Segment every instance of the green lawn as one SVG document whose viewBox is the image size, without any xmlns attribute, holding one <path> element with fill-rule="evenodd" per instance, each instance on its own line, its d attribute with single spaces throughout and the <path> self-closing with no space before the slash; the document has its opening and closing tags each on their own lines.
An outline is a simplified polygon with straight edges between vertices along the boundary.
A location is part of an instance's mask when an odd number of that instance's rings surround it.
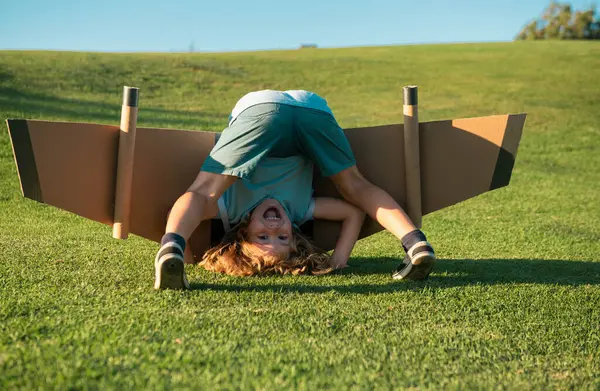
<svg viewBox="0 0 600 391">
<path fill-rule="evenodd" d="M 343 128 L 402 122 L 402 85 L 418 84 L 421 121 L 522 112 L 529 113 L 510 186 L 424 217 L 424 229 L 442 259 L 427 282 L 396 282 L 389 275 L 404 254 L 397 240 L 385 232 L 359 242 L 347 270 L 327 276 L 237 278 L 213 274 L 191 265 L 186 269 L 195 289 L 189 292 L 157 292 L 152 289 L 156 244 L 135 236 L 125 242 L 112 239 L 110 227 L 22 198 L 5 123 L 0 127 L 0 389 L 379 389 L 600 389 L 600 73 L 600 44 L 589 42 L 522 42 L 514 43 L 410 46 L 211 54 L 113 54 L 0 51 L 0 119 L 13 118 L 119 123 L 123 84 L 140 87 L 139 126 L 216 130 L 224 128 L 229 111 L 241 95 L 255 89 L 309 89 L 326 97 Z"/>
</svg>

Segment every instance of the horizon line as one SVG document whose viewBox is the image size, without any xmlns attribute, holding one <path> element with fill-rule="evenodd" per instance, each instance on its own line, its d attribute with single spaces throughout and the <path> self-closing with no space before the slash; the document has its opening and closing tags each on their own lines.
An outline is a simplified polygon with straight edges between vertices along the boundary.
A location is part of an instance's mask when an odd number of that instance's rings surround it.
<svg viewBox="0 0 600 391">
<path fill-rule="evenodd" d="M 291 48 L 274 48 L 262 49 L 234 50 L 215 51 L 211 50 L 197 50 L 191 51 L 187 50 L 151 51 L 135 50 L 129 51 L 127 50 L 123 51 L 72 49 L 47 49 L 37 48 L 33 49 L 11 48 L 0 48 L 0 51 L 4 52 L 8 51 L 33 52 L 37 51 L 42 52 L 60 52 L 83 53 L 123 54 L 195 54 L 227 54 L 246 53 L 307 50 L 325 50 L 348 49 L 413 46 L 436 46 L 482 44 L 511 43 L 519 40 L 511 40 L 472 41 L 434 42 L 400 43 L 394 44 L 376 44 L 358 45 L 336 46 L 322 46 L 312 43 L 302 43 L 295 47 Z M 316 45 L 316 47 L 309 47 L 303 48 L 302 45 Z"/>
</svg>

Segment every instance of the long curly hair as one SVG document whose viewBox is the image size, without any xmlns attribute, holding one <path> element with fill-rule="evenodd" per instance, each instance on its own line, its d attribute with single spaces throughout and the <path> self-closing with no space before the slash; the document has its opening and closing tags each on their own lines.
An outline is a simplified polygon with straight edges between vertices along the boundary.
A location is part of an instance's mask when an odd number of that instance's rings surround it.
<svg viewBox="0 0 600 391">
<path fill-rule="evenodd" d="M 256 245 L 247 240 L 247 228 L 249 224 L 249 219 L 245 219 L 235 226 L 225 235 L 220 244 L 208 250 L 203 256 L 199 265 L 208 270 L 235 276 L 243 276 L 277 274 L 289 274 L 296 275 L 303 274 L 322 275 L 334 271 L 330 264 L 330 256 L 325 252 L 310 242 L 307 238 L 294 228 L 291 239 L 289 256 L 284 259 L 280 256 L 270 254 L 260 250 Z"/>
</svg>

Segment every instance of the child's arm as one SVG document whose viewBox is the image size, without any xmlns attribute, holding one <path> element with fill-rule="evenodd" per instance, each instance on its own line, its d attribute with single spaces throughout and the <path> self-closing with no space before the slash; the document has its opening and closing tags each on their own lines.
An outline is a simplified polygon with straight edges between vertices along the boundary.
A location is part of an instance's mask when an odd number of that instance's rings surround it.
<svg viewBox="0 0 600 391">
<path fill-rule="evenodd" d="M 322 219 L 342 222 L 342 228 L 332 256 L 331 263 L 334 268 L 341 268 L 346 267 L 348 259 L 357 240 L 366 214 L 361 210 L 346 202 L 340 199 L 320 197 L 315 199 L 315 207 L 313 215 L 314 219 Z"/>
</svg>

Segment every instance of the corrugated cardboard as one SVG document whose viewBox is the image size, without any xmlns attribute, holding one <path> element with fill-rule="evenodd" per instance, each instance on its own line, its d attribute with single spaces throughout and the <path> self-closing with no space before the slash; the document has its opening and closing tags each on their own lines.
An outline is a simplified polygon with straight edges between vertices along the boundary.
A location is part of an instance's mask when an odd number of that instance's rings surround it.
<svg viewBox="0 0 600 391">
<path fill-rule="evenodd" d="M 119 127 L 93 124 L 19 120 L 8 120 L 9 131 L 24 196 L 106 224 L 113 224 L 119 140 Z M 491 190 L 508 185 L 526 115 L 517 114 L 419 123 L 421 198 L 421 208 L 424 215 Z M 164 129 L 138 128 L 135 139 L 129 231 L 158 242 L 165 228 L 167 213 L 175 201 L 191 184 L 215 142 L 218 133 Z M 401 206 L 406 207 L 406 181 L 403 125 L 398 124 L 345 130 L 356 157 L 358 167 L 365 177 L 391 194 Z M 333 249 L 339 232 L 339 223 L 315 221 L 313 232 L 315 243 L 325 249 Z M 211 222 L 203 222 L 191 238 L 193 253 L 199 257 L 211 241 Z M 316 173 L 314 183 L 316 196 L 339 196 L 331 182 Z M 375 222 L 367 218 L 361 232 L 361 238 L 383 229 Z"/>
</svg>

